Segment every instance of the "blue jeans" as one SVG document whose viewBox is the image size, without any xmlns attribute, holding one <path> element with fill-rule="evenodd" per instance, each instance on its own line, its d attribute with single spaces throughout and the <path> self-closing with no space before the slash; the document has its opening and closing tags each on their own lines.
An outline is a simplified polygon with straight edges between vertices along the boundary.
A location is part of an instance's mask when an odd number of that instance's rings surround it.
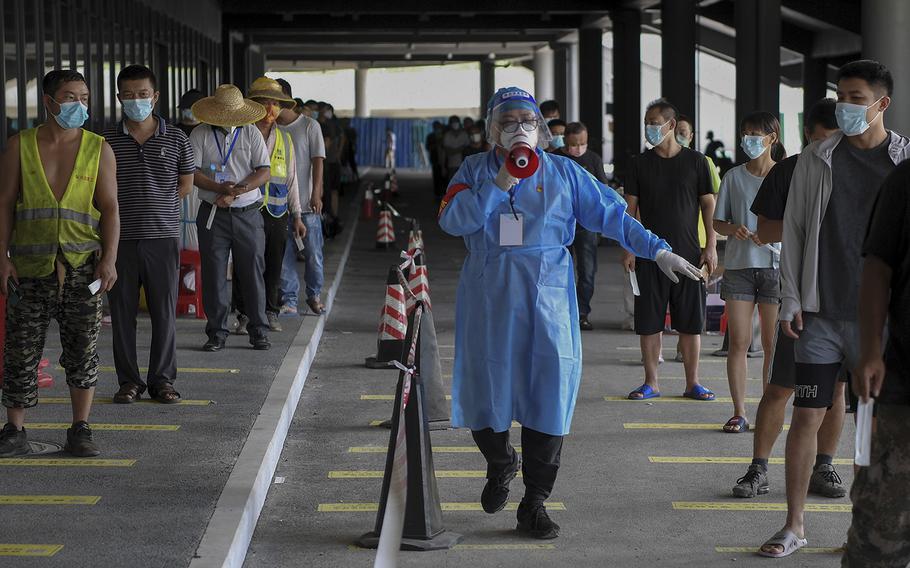
<svg viewBox="0 0 910 568">
<path fill-rule="evenodd" d="M 314 213 L 303 213 L 302 218 L 307 230 L 304 253 L 305 261 L 305 285 L 306 299 L 318 297 L 321 293 L 324 280 L 323 267 L 323 237 L 321 215 Z M 294 239 L 293 226 L 291 226 L 288 237 L 289 241 L 285 251 L 281 277 L 282 305 L 297 307 L 299 302 L 300 284 L 296 266 L 296 254 L 297 248 Z"/>
<path fill-rule="evenodd" d="M 597 234 L 577 225 L 575 237 L 572 247 L 574 248 L 577 273 L 577 296 L 580 316 L 588 316 L 592 310 L 590 304 L 594 291 L 594 280 L 597 269 Z"/>
</svg>

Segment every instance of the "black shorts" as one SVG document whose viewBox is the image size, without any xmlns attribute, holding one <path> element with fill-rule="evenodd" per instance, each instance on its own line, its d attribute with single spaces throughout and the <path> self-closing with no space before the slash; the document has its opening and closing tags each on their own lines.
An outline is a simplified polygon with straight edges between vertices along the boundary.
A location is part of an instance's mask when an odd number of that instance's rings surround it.
<svg viewBox="0 0 910 568">
<path fill-rule="evenodd" d="M 696 335 L 701 333 L 705 325 L 706 293 L 704 281 L 695 281 L 680 275 L 680 283 L 673 284 L 654 262 L 638 258 L 636 262 L 636 274 L 641 294 L 635 298 L 634 326 L 637 335 L 652 335 L 663 331 L 668 303 L 672 322 L 672 327 L 680 333 Z"/>
</svg>

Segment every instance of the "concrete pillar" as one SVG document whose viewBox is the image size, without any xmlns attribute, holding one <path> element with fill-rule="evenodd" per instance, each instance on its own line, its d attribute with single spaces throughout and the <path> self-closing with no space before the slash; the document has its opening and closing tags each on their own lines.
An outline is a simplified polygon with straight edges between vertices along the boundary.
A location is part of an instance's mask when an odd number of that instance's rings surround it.
<svg viewBox="0 0 910 568">
<path fill-rule="evenodd" d="M 736 115 L 737 125 L 746 114 L 759 110 L 767 111 L 777 116 L 779 112 L 780 73 L 781 0 L 738 0 L 735 4 L 735 19 L 736 33 L 735 56 L 737 69 L 736 78 Z M 725 141 L 726 148 L 735 147 L 737 152 L 737 161 L 746 161 L 746 157 L 737 141 Z"/>
<path fill-rule="evenodd" d="M 535 51 L 534 56 L 534 77 L 535 91 L 533 95 L 538 102 L 553 99 L 555 95 L 554 82 L 554 52 L 549 46 L 545 46 Z"/>
<path fill-rule="evenodd" d="M 367 93 L 367 76 L 368 70 L 364 68 L 357 68 L 355 71 L 355 117 L 362 118 L 370 117 L 370 111 Z"/>
<path fill-rule="evenodd" d="M 910 3 L 903 0 L 863 0 L 861 17 L 862 25 L 862 53 L 864 58 L 876 60 L 885 65 L 891 71 L 894 81 L 894 94 L 901 103 L 891 105 L 885 115 L 885 123 L 888 128 L 903 133 L 910 132 L 910 105 L 905 103 L 910 95 L 910 62 L 906 55 L 910 49 L 910 35 L 907 30 L 910 25 Z"/>
<path fill-rule="evenodd" d="M 487 104 L 495 93 L 495 65 L 492 61 L 480 61 L 480 89 L 479 114 L 484 117 L 486 114 Z"/>
<path fill-rule="evenodd" d="M 603 29 L 598 28 L 584 28 L 579 30 L 580 120 L 587 126 L 589 147 L 599 154 L 603 155 L 604 136 L 603 127 L 605 112 L 603 96 L 605 82 L 603 71 Z"/>
<path fill-rule="evenodd" d="M 642 141 L 641 136 L 643 120 L 641 105 L 641 12 L 634 9 L 619 9 L 611 12 L 613 27 L 613 85 L 614 157 L 615 175 L 621 180 L 625 178 L 630 158 L 640 153 L 642 149 Z M 585 68 L 580 67 L 583 88 Z"/>
<path fill-rule="evenodd" d="M 695 15 L 696 0 L 674 0 L 661 2 L 662 67 L 661 72 L 662 95 L 675 105 L 682 113 L 696 120 L 696 87 L 695 62 L 696 24 Z"/>
<path fill-rule="evenodd" d="M 559 102 L 561 109 L 561 117 L 568 122 L 569 92 L 569 46 L 566 44 L 559 44 L 553 50 L 554 55 L 553 59 L 554 67 L 554 93 L 553 98 Z"/>
</svg>

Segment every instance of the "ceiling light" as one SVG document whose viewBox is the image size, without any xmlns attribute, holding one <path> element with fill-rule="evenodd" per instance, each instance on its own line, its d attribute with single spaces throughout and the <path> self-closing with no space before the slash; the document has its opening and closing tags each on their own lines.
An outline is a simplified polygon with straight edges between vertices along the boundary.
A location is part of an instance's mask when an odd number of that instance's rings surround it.
<svg viewBox="0 0 910 568">
<path fill-rule="evenodd" d="M 497 57 L 496 56 L 495 52 L 490 52 L 487 57 L 489 58 L 487 59 L 493 60 Z"/>
<path fill-rule="evenodd" d="M 453 58 L 453 53 L 449 52 L 450 53 L 447 53 L 446 57 L 448 60 L 452 60 Z"/>
<path fill-rule="evenodd" d="M 406 54 L 405 52 L 404 59 L 407 60 L 411 60 L 412 58 L 412 54 L 411 52 L 407 52 Z"/>
</svg>

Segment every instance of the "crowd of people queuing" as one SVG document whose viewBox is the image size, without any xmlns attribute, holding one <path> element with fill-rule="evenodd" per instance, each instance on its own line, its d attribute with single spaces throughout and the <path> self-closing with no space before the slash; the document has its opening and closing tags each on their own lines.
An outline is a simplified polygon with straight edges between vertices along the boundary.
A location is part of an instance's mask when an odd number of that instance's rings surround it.
<svg viewBox="0 0 910 568">
<path fill-rule="evenodd" d="M 177 404 L 176 311 L 179 288 L 187 284 L 179 273 L 181 249 L 198 250 L 202 281 L 188 284 L 199 287 L 207 320 L 202 351 L 221 352 L 230 333 L 245 334 L 254 350 L 270 349 L 269 331 L 281 331 L 280 317 L 323 312 L 323 236 L 340 230 L 337 215 L 343 170 L 356 179 L 355 131 L 335 116 L 331 103 L 294 99 L 289 82 L 260 76 L 244 94 L 234 85 L 220 85 L 210 97 L 193 88 L 180 98 L 178 124 L 171 124 L 155 111 L 159 98 L 156 75 L 144 65 L 131 65 L 121 69 L 116 82 L 123 118 L 99 135 L 82 128 L 88 116 L 89 89 L 82 74 L 71 70 L 53 70 L 42 79 L 43 101 L 48 117 L 45 123 L 11 137 L 2 159 L 3 179 L 0 183 L 0 288 L 7 306 L 2 403 L 7 409 L 7 421 L 0 433 L 0 458 L 28 453 L 25 411 L 38 403 L 37 371 L 51 317 L 58 321 L 63 352 L 61 361 L 72 398 L 73 424 L 67 431 L 65 451 L 82 458 L 101 454 L 88 421 L 98 375 L 97 341 L 102 323 L 102 293 L 107 292 L 118 388 L 112 402 L 128 404 L 147 396 L 164 404 Z M 152 328 L 147 374 L 141 375 L 137 353 L 137 320 L 142 288 Z M 304 262 L 304 292 L 300 290 L 297 261 Z M 230 312 L 237 313 L 237 321 L 229 327 Z"/>
</svg>

